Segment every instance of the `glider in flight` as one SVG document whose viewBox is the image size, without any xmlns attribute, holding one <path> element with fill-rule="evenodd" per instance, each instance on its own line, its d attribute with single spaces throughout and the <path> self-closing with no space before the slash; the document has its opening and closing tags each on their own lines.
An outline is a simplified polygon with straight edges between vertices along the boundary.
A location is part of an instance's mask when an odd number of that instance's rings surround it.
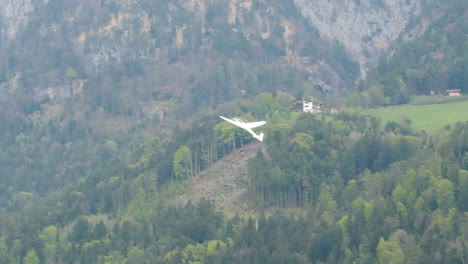
<svg viewBox="0 0 468 264">
<path fill-rule="evenodd" d="M 236 118 L 231 119 L 221 116 L 219 117 L 223 119 L 225 119 L 224 120 L 233 124 L 244 129 L 245 130 L 249 133 L 255 138 L 260 141 L 263 141 L 263 137 L 264 135 L 263 133 L 257 134 L 251 129 L 257 127 L 264 125 L 265 123 L 266 125 L 266 121 L 251 122 L 247 123 L 240 119 Z"/>
</svg>

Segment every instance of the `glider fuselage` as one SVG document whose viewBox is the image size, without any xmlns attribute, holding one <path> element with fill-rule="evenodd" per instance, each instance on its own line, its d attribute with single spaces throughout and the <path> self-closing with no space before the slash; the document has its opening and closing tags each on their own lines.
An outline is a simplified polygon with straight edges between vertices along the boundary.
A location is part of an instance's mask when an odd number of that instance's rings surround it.
<svg viewBox="0 0 468 264">
<path fill-rule="evenodd" d="M 255 138 L 260 141 L 263 141 L 263 133 L 257 134 L 251 129 L 266 124 L 266 121 L 262 121 L 254 122 L 247 123 L 242 120 L 238 118 L 235 118 L 231 119 L 221 116 L 219 117 L 226 121 L 244 129 L 245 130 Z"/>
</svg>

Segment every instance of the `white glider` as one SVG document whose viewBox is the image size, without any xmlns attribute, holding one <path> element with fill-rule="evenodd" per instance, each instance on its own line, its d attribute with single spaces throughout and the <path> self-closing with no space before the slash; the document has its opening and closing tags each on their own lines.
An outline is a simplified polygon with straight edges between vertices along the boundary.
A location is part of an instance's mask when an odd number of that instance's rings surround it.
<svg viewBox="0 0 468 264">
<path fill-rule="evenodd" d="M 236 118 L 231 119 L 221 116 L 219 117 L 245 130 L 249 133 L 255 138 L 260 141 L 263 141 L 263 137 L 264 135 L 265 134 L 261 133 L 257 135 L 252 129 L 253 128 L 261 126 L 267 123 L 265 122 L 267 121 L 262 121 L 245 123 L 243 120 Z"/>
</svg>

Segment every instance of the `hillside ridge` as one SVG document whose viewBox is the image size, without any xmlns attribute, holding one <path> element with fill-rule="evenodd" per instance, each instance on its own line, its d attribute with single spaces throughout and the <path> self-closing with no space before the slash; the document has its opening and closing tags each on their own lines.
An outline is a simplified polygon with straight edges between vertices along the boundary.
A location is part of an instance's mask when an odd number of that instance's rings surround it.
<svg viewBox="0 0 468 264">
<path fill-rule="evenodd" d="M 177 196 L 174 200 L 178 204 L 185 204 L 190 200 L 193 202 L 197 202 L 202 199 L 206 199 L 214 201 L 217 208 L 227 215 L 241 214 L 247 210 L 247 206 L 243 197 L 249 185 L 250 181 L 248 173 L 248 161 L 256 155 L 260 151 L 265 154 L 266 152 L 265 144 L 258 142 L 252 142 L 241 147 L 225 156 L 216 162 L 209 168 L 196 175 L 189 180 L 186 192 Z"/>
</svg>

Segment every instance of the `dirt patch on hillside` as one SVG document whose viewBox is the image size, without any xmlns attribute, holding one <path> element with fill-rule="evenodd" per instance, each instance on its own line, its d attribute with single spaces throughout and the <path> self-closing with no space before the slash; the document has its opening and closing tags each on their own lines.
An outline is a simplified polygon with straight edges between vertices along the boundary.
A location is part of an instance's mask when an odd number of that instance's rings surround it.
<svg viewBox="0 0 468 264">
<path fill-rule="evenodd" d="M 195 176 L 189 181 L 187 192 L 176 197 L 175 201 L 180 204 L 184 204 L 190 200 L 196 202 L 204 198 L 215 201 L 217 209 L 223 211 L 225 215 L 230 216 L 237 214 L 242 215 L 250 211 L 246 196 L 246 192 L 250 182 L 247 165 L 249 160 L 257 155 L 258 151 L 266 152 L 264 143 L 258 142 L 253 142 L 240 148 L 224 157 L 218 161 L 211 167 Z"/>
</svg>

